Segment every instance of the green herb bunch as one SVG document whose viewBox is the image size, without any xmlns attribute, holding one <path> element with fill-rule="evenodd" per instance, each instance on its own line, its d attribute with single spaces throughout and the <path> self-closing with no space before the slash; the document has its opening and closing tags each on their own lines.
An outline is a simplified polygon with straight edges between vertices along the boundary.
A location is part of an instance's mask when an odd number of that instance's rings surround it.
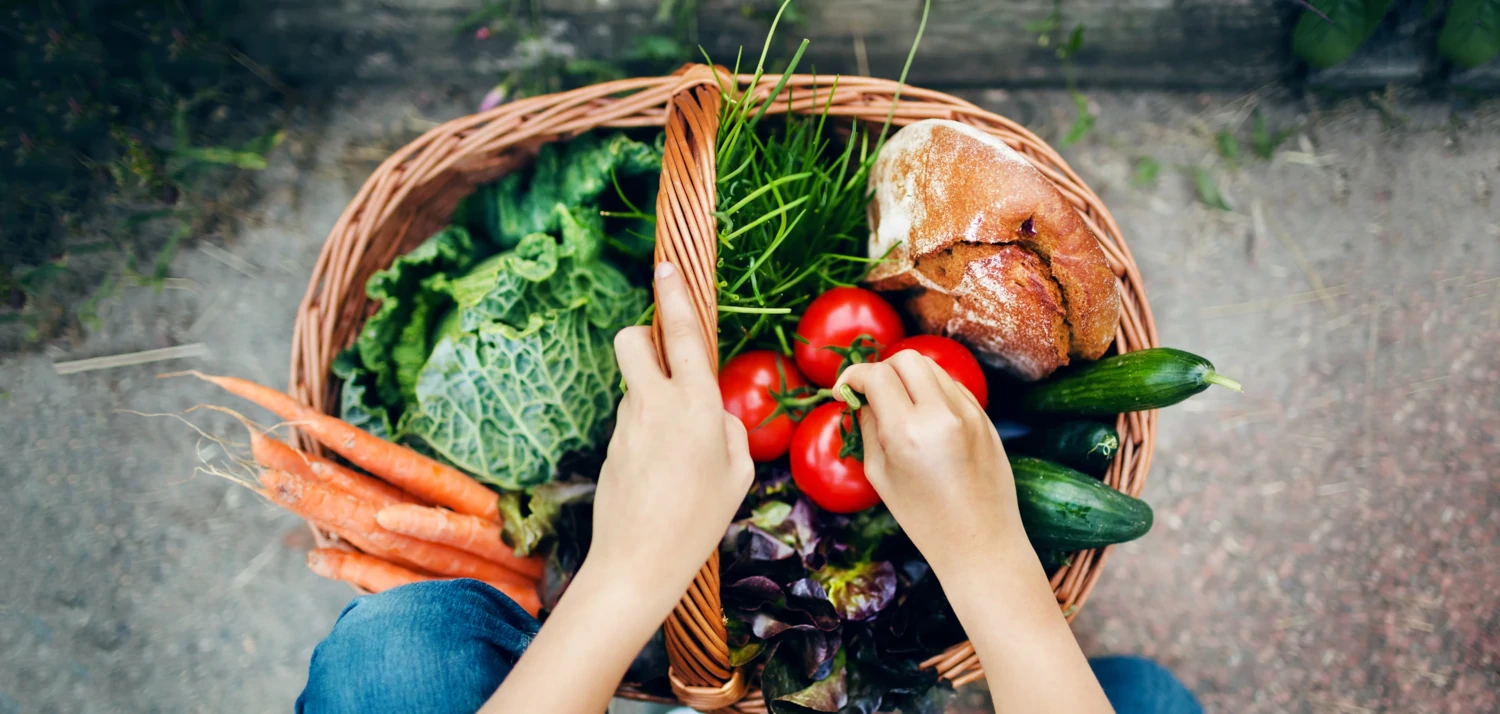
<svg viewBox="0 0 1500 714">
<path fill-rule="evenodd" d="M 878 134 L 856 123 L 839 143 L 828 123 L 828 109 L 837 81 L 829 91 L 821 112 L 810 116 L 790 115 L 769 130 L 760 124 L 772 104 L 793 101 L 792 91 L 786 87 L 809 42 L 803 40 L 771 95 L 759 101 L 722 89 L 724 102 L 716 145 L 718 245 L 718 297 L 721 354 L 726 360 L 749 348 L 769 348 L 789 352 L 800 312 L 818 295 L 834 287 L 855 285 L 884 256 L 867 256 L 869 175 L 890 125 L 889 118 Z M 777 23 L 773 23 L 750 86 L 755 86 L 763 75 L 765 59 Z"/>
</svg>

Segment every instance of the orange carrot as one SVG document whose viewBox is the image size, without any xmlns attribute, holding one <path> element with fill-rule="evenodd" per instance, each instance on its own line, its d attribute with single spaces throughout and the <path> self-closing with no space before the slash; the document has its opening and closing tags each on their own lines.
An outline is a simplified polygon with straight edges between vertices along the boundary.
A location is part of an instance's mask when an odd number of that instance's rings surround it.
<svg viewBox="0 0 1500 714">
<path fill-rule="evenodd" d="M 418 573 L 373 556 L 330 548 L 320 548 L 308 552 L 307 564 L 315 574 L 327 578 L 347 582 L 370 592 L 377 593 L 410 583 L 442 579 Z M 524 587 L 503 583 L 487 583 L 509 597 L 534 617 L 540 609 L 540 600 L 533 587 Z"/>
<path fill-rule="evenodd" d="M 535 584 L 517 585 L 506 582 L 496 582 L 486 581 L 488 585 L 500 591 L 533 617 L 537 616 L 541 608 L 541 602 Z"/>
<path fill-rule="evenodd" d="M 385 441 L 336 418 L 321 413 L 276 390 L 240 378 L 206 375 L 195 371 L 190 373 L 273 412 L 282 419 L 292 423 L 321 443 L 370 473 L 423 500 L 447 507 L 453 510 L 499 522 L 498 495 L 462 472 L 396 444 Z"/>
<path fill-rule="evenodd" d="M 349 529 L 340 529 L 332 527 L 325 523 L 316 523 L 318 528 L 335 533 L 340 539 L 364 553 L 386 559 L 394 564 L 420 572 L 422 568 L 418 564 L 409 562 L 379 548 L 367 540 L 365 536 Z"/>
<path fill-rule="evenodd" d="M 502 540 L 499 524 L 470 515 L 412 504 L 387 505 L 377 513 L 377 522 L 389 531 L 426 541 L 454 547 L 502 565 L 534 580 L 542 575 L 544 564 L 539 557 L 520 558 Z"/>
<path fill-rule="evenodd" d="M 356 533 L 372 546 L 376 554 L 389 556 L 417 566 L 421 570 L 440 575 L 471 578 L 497 583 L 508 583 L 519 586 L 533 586 L 532 580 L 500 565 L 452 547 L 423 541 L 391 532 L 379 526 L 376 518 L 377 506 L 346 492 L 288 472 L 267 470 L 261 474 L 260 481 L 272 501 L 308 520 L 325 524 L 336 531 Z"/>
<path fill-rule="evenodd" d="M 329 548 L 321 548 L 308 551 L 307 564 L 314 573 L 326 578 L 348 582 L 368 591 L 377 593 L 410 583 L 426 580 L 430 578 L 372 556 Z"/>
<path fill-rule="evenodd" d="M 253 457 L 257 463 L 266 468 L 290 472 L 340 489 L 381 506 L 417 503 L 413 497 L 390 485 L 342 466 L 327 459 L 300 451 L 278 440 L 271 438 L 252 429 L 250 438 Z"/>
</svg>

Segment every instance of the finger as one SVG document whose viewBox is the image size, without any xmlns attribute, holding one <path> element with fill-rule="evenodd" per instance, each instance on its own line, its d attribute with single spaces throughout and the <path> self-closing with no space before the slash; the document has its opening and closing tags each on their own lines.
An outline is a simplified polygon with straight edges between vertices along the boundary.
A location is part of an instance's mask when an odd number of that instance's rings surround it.
<svg viewBox="0 0 1500 714">
<path fill-rule="evenodd" d="M 655 287 L 658 318 L 660 322 L 669 366 L 673 377 L 683 376 L 691 379 L 712 378 L 706 344 L 700 328 L 698 316 L 684 279 L 678 269 L 669 262 L 661 262 L 656 267 Z"/>
<path fill-rule="evenodd" d="M 900 377 L 914 404 L 938 402 L 945 398 L 945 393 L 938 381 L 936 373 L 941 371 L 931 359 L 913 350 L 904 350 L 885 360 L 884 363 L 890 365 Z"/>
<path fill-rule="evenodd" d="M 662 372 L 652 340 L 650 328 L 645 326 L 634 326 L 624 328 L 617 333 L 614 340 L 615 356 L 629 391 L 649 388 L 653 384 L 663 381 L 665 376 Z"/>
<path fill-rule="evenodd" d="M 754 477 L 753 465 L 748 448 L 748 434 L 746 426 L 736 417 L 726 412 L 724 414 L 726 443 L 730 456 L 730 466 L 733 477 L 742 482 L 738 485 L 747 491 Z"/>
<path fill-rule="evenodd" d="M 880 442 L 880 419 L 873 409 L 859 409 L 856 414 L 860 425 L 863 450 L 863 462 L 866 476 L 879 494 L 885 483 L 884 452 Z"/>
<path fill-rule="evenodd" d="M 635 421 L 633 411 L 635 407 L 637 390 L 632 389 L 627 391 L 617 407 L 615 426 L 606 449 L 606 457 L 610 458 L 627 448 L 632 434 L 631 424 Z"/>
<path fill-rule="evenodd" d="M 960 413 L 975 412 L 982 414 L 985 410 L 980 405 L 976 396 L 965 386 L 960 383 L 934 362 L 934 373 L 935 379 L 951 406 Z"/>
<path fill-rule="evenodd" d="M 846 384 L 856 391 L 863 394 L 870 407 L 888 418 L 899 419 L 913 410 L 913 401 L 900 377 L 891 366 L 885 363 L 852 364 L 842 372 L 833 389 L 834 397 L 843 402 L 840 387 Z"/>
</svg>

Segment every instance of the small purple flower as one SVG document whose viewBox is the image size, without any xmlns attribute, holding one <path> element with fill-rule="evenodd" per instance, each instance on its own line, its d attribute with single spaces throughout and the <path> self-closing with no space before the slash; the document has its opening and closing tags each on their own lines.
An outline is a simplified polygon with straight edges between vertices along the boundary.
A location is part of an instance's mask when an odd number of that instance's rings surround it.
<svg viewBox="0 0 1500 714">
<path fill-rule="evenodd" d="M 497 85 L 486 94 L 479 105 L 478 109 L 482 112 L 492 109 L 504 103 L 507 99 L 508 92 L 504 85 Z"/>
</svg>

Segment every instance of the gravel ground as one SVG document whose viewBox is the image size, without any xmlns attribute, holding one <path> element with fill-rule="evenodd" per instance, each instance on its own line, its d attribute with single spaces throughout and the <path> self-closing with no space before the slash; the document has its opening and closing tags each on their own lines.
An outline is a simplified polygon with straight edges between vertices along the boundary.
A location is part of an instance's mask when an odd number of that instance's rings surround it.
<svg viewBox="0 0 1500 714">
<path fill-rule="evenodd" d="M 1243 397 L 1217 389 L 1162 415 L 1157 459 L 1144 495 L 1158 511 L 1157 528 L 1141 542 L 1118 548 L 1075 628 L 1087 652 L 1146 654 L 1176 670 L 1214 712 L 1481 712 L 1500 708 L 1500 571 L 1489 565 L 1500 552 L 1500 441 L 1500 225 L 1491 183 L 1500 181 L 1500 124 L 1492 107 L 1462 111 L 1418 100 L 1314 106 L 1282 96 L 1091 94 L 1097 127 L 1065 155 L 1113 209 L 1142 268 L 1163 342 L 1208 356 L 1247 387 Z M 424 98 L 416 89 L 348 94 L 328 104 L 338 110 L 302 120 L 262 179 L 265 194 L 239 236 L 183 252 L 165 291 L 130 290 L 106 307 L 102 328 L 73 349 L 0 359 L 0 503 L 0 540 L 0 712 L 285 711 L 303 684 L 309 654 L 351 595 L 347 587 L 311 576 L 300 561 L 311 541 L 297 520 L 194 466 L 219 448 L 170 418 L 129 413 L 176 412 L 218 396 L 196 381 L 153 379 L 158 372 L 192 366 L 281 384 L 285 376 L 291 320 L 324 235 L 375 163 L 434 120 L 457 116 L 466 104 Z M 1072 122 L 1072 102 L 1063 94 L 989 91 L 973 97 L 1055 138 Z M 1257 103 L 1276 128 L 1298 128 L 1272 161 L 1222 158 L 1214 134 L 1229 127 L 1248 138 Z M 205 358 L 58 376 L 52 362 L 194 343 L 207 347 Z M 1212 210 L 1198 198 L 1187 168 L 1208 169 L 1233 211 Z M 953 711 L 988 710 L 982 688 L 956 699 Z M 1162 166 L 1152 185 L 1131 183 L 1143 157 Z M 194 420 L 214 434 L 234 434 L 231 422 L 206 416 Z"/>
</svg>

